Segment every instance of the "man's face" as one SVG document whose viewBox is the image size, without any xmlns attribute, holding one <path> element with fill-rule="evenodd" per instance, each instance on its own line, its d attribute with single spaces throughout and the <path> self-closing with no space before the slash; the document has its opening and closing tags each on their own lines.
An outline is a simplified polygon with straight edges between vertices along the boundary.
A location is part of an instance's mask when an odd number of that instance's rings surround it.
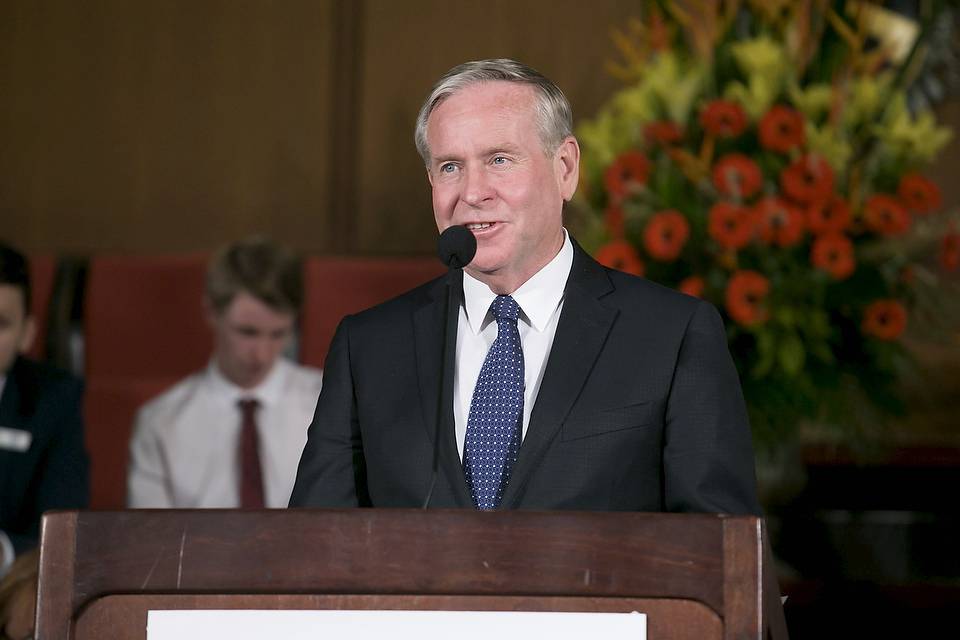
<svg viewBox="0 0 960 640">
<path fill-rule="evenodd" d="M 578 180 L 579 149 L 574 138 L 568 137 L 553 154 L 546 155 L 537 127 L 534 88 L 516 83 L 494 81 L 471 85 L 448 98 L 433 111 L 427 122 L 427 139 L 431 155 L 428 173 L 433 193 L 433 205 L 437 226 L 441 232 L 451 225 L 468 225 L 477 240 L 477 254 L 466 270 L 499 293 L 511 293 L 553 258 L 562 246 L 562 204 L 573 196 Z"/>
<path fill-rule="evenodd" d="M 257 386 L 264 380 L 287 345 L 292 335 L 294 323 L 294 314 L 286 312 L 277 311 L 246 292 L 239 292 L 221 314 L 209 310 L 209 320 L 214 332 L 214 358 L 221 373 L 235 385 L 247 389 Z"/>
<path fill-rule="evenodd" d="M 4 375 L 10 368 L 19 353 L 23 353 L 29 348 L 34 335 L 32 317 L 28 316 L 22 290 L 12 285 L 6 284 L 0 284 L 0 375 Z"/>
</svg>

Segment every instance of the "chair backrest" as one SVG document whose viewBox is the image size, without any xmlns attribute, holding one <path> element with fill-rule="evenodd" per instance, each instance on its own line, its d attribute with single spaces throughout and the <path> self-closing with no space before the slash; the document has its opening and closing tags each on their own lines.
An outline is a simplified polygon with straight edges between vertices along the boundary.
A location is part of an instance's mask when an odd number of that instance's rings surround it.
<svg viewBox="0 0 960 640">
<path fill-rule="evenodd" d="M 346 315 L 357 312 L 396 296 L 442 274 L 445 269 L 435 257 L 371 258 L 325 256 L 308 258 L 305 262 L 305 286 L 304 307 L 301 320 L 301 340 L 300 359 L 307 364 L 322 368 L 330 342 L 341 319 Z"/>
<path fill-rule="evenodd" d="M 35 254 L 28 257 L 32 296 L 31 307 L 31 313 L 34 317 L 36 328 L 36 336 L 27 356 L 41 361 L 46 355 L 46 342 L 50 308 L 54 286 L 57 262 L 55 257 L 51 254 Z"/>
<path fill-rule="evenodd" d="M 134 417 L 139 407 L 178 381 L 175 377 L 138 378 L 117 378 L 96 377 L 87 381 L 85 388 L 84 408 L 85 424 L 85 441 L 90 457 L 90 507 L 96 509 L 123 509 L 126 502 L 126 480 L 129 452 L 129 445 Z"/>
<path fill-rule="evenodd" d="M 91 459 L 91 506 L 95 508 L 120 508 L 124 507 L 128 450 L 132 423 L 136 410 L 145 402 L 181 378 L 205 366 L 212 350 L 212 337 L 205 320 L 202 302 L 207 259 L 205 254 L 160 256 L 96 256 L 90 262 L 84 302 L 86 442 Z"/>
<path fill-rule="evenodd" d="M 209 357 L 213 341 L 203 313 L 203 295 L 207 258 L 205 254 L 158 256 L 98 256 L 91 259 L 84 303 L 85 371 L 88 379 L 103 376 L 130 376 L 134 377 L 183 376 L 203 366 Z"/>
</svg>

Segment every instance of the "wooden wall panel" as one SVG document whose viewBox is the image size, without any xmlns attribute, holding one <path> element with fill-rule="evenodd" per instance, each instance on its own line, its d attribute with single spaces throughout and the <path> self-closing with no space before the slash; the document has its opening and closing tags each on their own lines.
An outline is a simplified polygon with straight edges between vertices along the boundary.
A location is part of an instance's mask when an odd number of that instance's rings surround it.
<svg viewBox="0 0 960 640">
<path fill-rule="evenodd" d="M 14 0 L 0 3 L 0 213 L 2 235 L 31 251 L 176 251 L 202 249 L 251 232 L 266 233 L 309 251 L 328 248 L 329 192 L 332 17 L 333 0 L 288 2 L 179 0 L 153 3 L 106 0 L 87 2 Z"/>
<path fill-rule="evenodd" d="M 436 0 L 419 0 L 415 2 L 394 2 L 390 0 L 366 0 L 361 40 L 363 61 L 360 94 L 361 102 L 357 165 L 356 251 L 384 253 L 433 252 L 436 235 L 424 166 L 413 145 L 413 126 L 417 111 L 433 83 L 451 67 L 467 60 L 510 56 L 535 67 L 560 86 L 572 102 L 575 118 L 592 114 L 618 84 L 603 72 L 603 62 L 614 54 L 609 38 L 610 28 L 636 12 L 639 2 L 610 0 L 587 2 L 576 0 L 499 0 L 453 3 Z"/>
</svg>

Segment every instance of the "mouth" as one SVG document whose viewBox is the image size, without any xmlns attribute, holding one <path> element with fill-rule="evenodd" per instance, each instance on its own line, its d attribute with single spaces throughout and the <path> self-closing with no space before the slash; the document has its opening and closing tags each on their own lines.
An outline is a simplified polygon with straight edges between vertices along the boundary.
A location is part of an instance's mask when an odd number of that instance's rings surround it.
<svg viewBox="0 0 960 640">
<path fill-rule="evenodd" d="M 470 223 L 463 225 L 472 232 L 478 232 L 490 229 L 496 227 L 498 223 L 494 222 L 480 222 L 476 223 Z"/>
</svg>

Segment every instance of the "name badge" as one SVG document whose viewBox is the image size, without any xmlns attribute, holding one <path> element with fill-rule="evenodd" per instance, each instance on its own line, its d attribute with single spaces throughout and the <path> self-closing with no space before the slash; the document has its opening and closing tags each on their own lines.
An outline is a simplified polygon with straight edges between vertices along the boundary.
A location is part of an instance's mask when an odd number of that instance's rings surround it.
<svg viewBox="0 0 960 640">
<path fill-rule="evenodd" d="M 32 434 L 27 431 L 4 427 L 0 427 L 0 450 L 5 450 L 17 452 L 24 452 L 29 449 L 32 441 Z"/>
</svg>

